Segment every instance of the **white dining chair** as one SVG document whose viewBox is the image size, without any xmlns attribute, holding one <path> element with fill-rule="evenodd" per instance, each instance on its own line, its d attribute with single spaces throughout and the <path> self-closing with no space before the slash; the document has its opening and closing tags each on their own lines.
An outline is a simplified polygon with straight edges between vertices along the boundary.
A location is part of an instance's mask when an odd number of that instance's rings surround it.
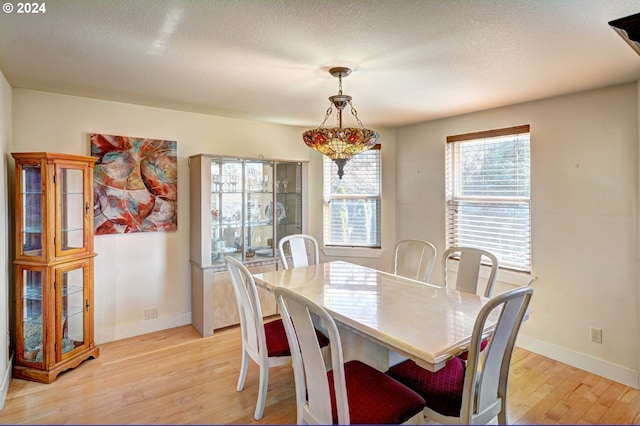
<svg viewBox="0 0 640 426">
<path fill-rule="evenodd" d="M 477 294 L 481 268 L 484 263 L 490 262 L 490 272 L 483 295 L 486 297 L 491 297 L 497 274 L 498 268 L 498 260 L 495 255 L 485 250 L 467 247 L 449 247 L 443 254 L 442 260 L 443 276 L 443 287 L 449 287 L 448 270 L 448 263 L 451 258 L 455 258 L 459 259 L 455 287 L 457 290 Z"/>
<path fill-rule="evenodd" d="M 508 424 L 507 405 L 508 382 L 511 359 L 516 339 L 533 293 L 532 287 L 521 287 L 499 295 L 491 299 L 480 311 L 475 322 L 470 346 L 468 359 L 466 363 L 458 357 L 454 357 L 446 363 L 445 367 L 435 372 L 431 372 L 420 367 L 411 359 L 388 369 L 387 374 L 419 393 L 426 401 L 425 415 L 432 421 L 445 424 L 486 424 L 498 416 L 498 424 Z M 486 350 L 480 351 L 483 340 L 483 329 L 491 314 L 500 315 Z"/>
<path fill-rule="evenodd" d="M 284 237 L 279 240 L 278 245 L 279 253 L 284 269 L 288 269 L 291 267 L 301 267 L 319 263 L 319 246 L 317 241 L 313 236 L 305 234 L 293 234 Z M 289 252 L 291 257 L 291 265 L 289 264 L 286 253 Z"/>
<path fill-rule="evenodd" d="M 395 245 L 393 251 L 394 265 L 393 272 L 397 275 L 425 282 L 429 281 L 431 276 L 437 255 L 437 251 L 434 245 L 428 241 L 413 239 L 406 239 L 398 241 Z"/>
<path fill-rule="evenodd" d="M 262 418 L 265 406 L 270 367 L 291 364 L 291 354 L 282 319 L 278 319 L 264 323 L 260 302 L 255 282 L 250 272 L 243 263 L 231 256 L 225 256 L 225 262 L 230 273 L 231 280 L 239 311 L 242 340 L 242 353 L 241 368 L 236 390 L 242 392 L 247 375 L 249 359 L 253 360 L 260 368 L 257 402 L 254 417 L 257 421 Z M 328 345 L 328 338 L 318 333 L 319 345 L 324 346 Z"/>
<path fill-rule="evenodd" d="M 360 361 L 355 360 L 344 362 L 340 334 L 333 319 L 325 309 L 306 297 L 286 287 L 279 287 L 274 290 L 291 350 L 295 382 L 298 424 L 343 424 L 422 423 L 425 401 L 420 395 L 376 369 Z M 320 319 L 328 333 L 331 351 L 331 370 L 326 372 L 324 354 L 315 338 L 315 331 L 312 315 Z"/>
</svg>

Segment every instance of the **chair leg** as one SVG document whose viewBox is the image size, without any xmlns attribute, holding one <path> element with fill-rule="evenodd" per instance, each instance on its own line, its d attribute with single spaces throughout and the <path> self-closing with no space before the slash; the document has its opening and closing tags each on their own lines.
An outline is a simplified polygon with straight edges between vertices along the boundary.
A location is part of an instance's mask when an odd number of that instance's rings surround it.
<svg viewBox="0 0 640 426">
<path fill-rule="evenodd" d="M 506 407 L 502 407 L 504 408 L 498 413 L 498 424 L 501 425 L 508 425 L 507 412 Z"/>
<path fill-rule="evenodd" d="M 249 357 L 247 352 L 243 349 L 242 351 L 241 368 L 239 377 L 236 390 L 238 391 L 242 391 L 243 389 L 247 374 L 248 368 Z"/>
<path fill-rule="evenodd" d="M 269 373 L 269 365 L 260 365 L 260 373 L 258 394 L 256 408 L 254 415 L 254 420 L 260 420 L 263 416 L 264 409 L 266 401 L 266 397 L 268 385 Z"/>
</svg>

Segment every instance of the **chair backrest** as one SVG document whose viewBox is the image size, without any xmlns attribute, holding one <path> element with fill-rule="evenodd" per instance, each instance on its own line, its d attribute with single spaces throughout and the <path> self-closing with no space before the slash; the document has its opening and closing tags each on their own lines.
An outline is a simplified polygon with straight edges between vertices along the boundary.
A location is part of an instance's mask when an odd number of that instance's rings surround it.
<svg viewBox="0 0 640 426">
<path fill-rule="evenodd" d="M 336 404 L 339 424 L 349 424 L 350 420 L 344 371 L 342 347 L 339 333 L 335 322 L 323 308 L 311 300 L 286 288 L 278 287 L 274 291 L 285 328 L 292 355 L 298 412 L 298 424 L 333 424 L 330 391 L 323 353 L 318 343 L 312 317 L 319 318 L 327 332 L 329 338 L 331 351 L 331 361 L 336 399 Z"/>
<path fill-rule="evenodd" d="M 254 360 L 264 365 L 268 366 L 268 354 L 261 307 L 254 279 L 250 272 L 244 264 L 231 256 L 225 256 L 225 261 L 229 272 L 231 276 L 231 280 L 239 311 L 242 339 L 243 346 Z"/>
<path fill-rule="evenodd" d="M 319 248 L 317 240 L 313 236 L 305 234 L 295 234 L 282 237 L 278 243 L 279 253 L 284 269 L 307 266 L 319 263 Z M 285 252 L 286 244 L 288 243 L 291 259 L 291 265 L 289 265 Z"/>
<path fill-rule="evenodd" d="M 443 274 L 443 287 L 449 286 L 448 277 L 448 261 L 450 257 L 459 256 L 459 261 L 455 288 L 458 290 L 476 294 L 478 290 L 479 275 L 482 265 L 483 257 L 491 262 L 491 267 L 484 293 L 484 297 L 491 297 L 497 274 L 498 268 L 498 261 L 495 255 L 487 251 L 475 248 L 463 247 L 451 247 L 444 252 L 442 260 Z"/>
<path fill-rule="evenodd" d="M 460 416 L 460 422 L 464 424 L 485 424 L 494 418 L 502 410 L 506 410 L 506 399 L 509 371 L 512 354 L 517 336 L 528 307 L 533 291 L 532 287 L 522 287 L 501 294 L 491 299 L 480 311 L 475 323 L 472 336 L 464 381 L 463 395 Z M 497 310 L 499 313 L 499 318 L 487 347 L 481 352 L 481 344 L 483 340 L 483 330 L 488 317 Z"/>
<path fill-rule="evenodd" d="M 437 252 L 435 246 L 427 241 L 412 239 L 405 239 L 397 242 L 394 247 L 394 274 L 421 281 L 429 282 L 436 258 Z"/>
</svg>

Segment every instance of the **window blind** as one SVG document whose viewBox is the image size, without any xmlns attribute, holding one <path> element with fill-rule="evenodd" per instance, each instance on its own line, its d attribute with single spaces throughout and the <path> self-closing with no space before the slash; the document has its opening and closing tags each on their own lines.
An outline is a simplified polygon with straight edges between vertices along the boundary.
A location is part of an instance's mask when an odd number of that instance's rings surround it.
<svg viewBox="0 0 640 426">
<path fill-rule="evenodd" d="M 447 225 L 447 246 L 463 246 L 479 248 L 492 252 L 498 259 L 501 267 L 527 272 L 531 272 L 530 179 L 530 132 L 529 125 L 447 137 L 446 162 Z"/>
<path fill-rule="evenodd" d="M 324 244 L 330 246 L 371 247 L 380 247 L 381 225 L 380 221 L 381 207 L 381 154 L 380 145 L 376 145 L 374 148 L 354 156 L 346 163 L 344 176 L 341 180 L 337 174 L 337 165 L 325 155 L 324 160 L 324 197 L 325 201 L 324 218 Z"/>
</svg>

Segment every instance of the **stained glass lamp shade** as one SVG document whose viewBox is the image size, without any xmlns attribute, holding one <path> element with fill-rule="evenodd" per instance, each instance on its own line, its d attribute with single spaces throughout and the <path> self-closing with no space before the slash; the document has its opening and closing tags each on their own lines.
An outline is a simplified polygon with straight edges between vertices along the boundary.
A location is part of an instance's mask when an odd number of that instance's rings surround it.
<svg viewBox="0 0 640 426">
<path fill-rule="evenodd" d="M 329 70 L 330 74 L 339 78 L 339 94 L 329 97 L 331 104 L 322 123 L 319 128 L 310 130 L 303 133 L 303 139 L 307 146 L 331 158 L 338 167 L 338 174 L 341 179 L 344 173 L 343 167 L 352 156 L 365 151 L 376 145 L 380 135 L 375 131 L 364 128 L 351 101 L 353 97 L 342 94 L 342 78 L 350 74 L 352 70 L 342 67 L 336 67 Z M 342 111 L 348 103 L 352 114 L 356 119 L 360 127 L 342 127 Z M 335 105 L 338 115 L 338 127 L 330 128 L 325 128 L 324 124 L 332 112 Z"/>
</svg>

